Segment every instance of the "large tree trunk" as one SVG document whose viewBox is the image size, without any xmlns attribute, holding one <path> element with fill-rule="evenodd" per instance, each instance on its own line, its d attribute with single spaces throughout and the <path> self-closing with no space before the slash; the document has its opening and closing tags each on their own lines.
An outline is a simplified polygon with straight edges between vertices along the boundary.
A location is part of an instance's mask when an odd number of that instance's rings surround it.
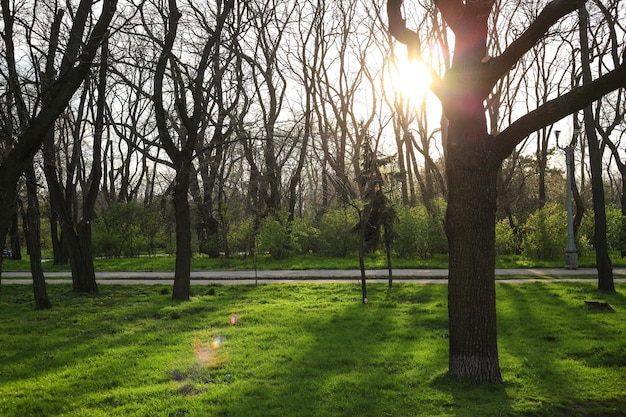
<svg viewBox="0 0 626 417">
<path fill-rule="evenodd" d="M 498 356 L 495 299 L 495 239 L 496 185 L 500 161 L 494 158 L 488 158 L 491 139 L 480 126 L 473 126 L 470 120 L 450 120 L 446 167 L 449 194 L 446 222 L 450 258 L 448 300 L 449 322 L 449 371 L 452 376 L 478 383 L 501 383 L 501 378 Z"/>
<path fill-rule="evenodd" d="M 53 265 L 66 265 L 69 261 L 69 256 L 66 248 L 63 242 L 63 238 L 62 234 L 63 233 L 59 234 L 59 227 L 58 216 L 56 212 L 52 209 L 52 205 L 50 203 L 50 214 L 49 219 L 50 223 L 52 248 L 53 250 Z"/>
</svg>

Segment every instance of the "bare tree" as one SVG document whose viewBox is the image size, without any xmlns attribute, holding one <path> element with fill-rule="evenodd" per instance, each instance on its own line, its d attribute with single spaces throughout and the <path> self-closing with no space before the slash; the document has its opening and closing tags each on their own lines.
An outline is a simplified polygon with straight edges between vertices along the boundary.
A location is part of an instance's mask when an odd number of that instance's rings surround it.
<svg viewBox="0 0 626 417">
<path fill-rule="evenodd" d="M 152 34 L 153 39 L 161 48 L 155 70 L 153 88 L 153 102 L 160 143 L 171 161 L 171 168 L 176 172 L 173 184 L 173 198 L 176 215 L 176 266 L 173 293 L 173 300 L 188 300 L 190 295 L 191 250 L 191 214 L 188 196 L 193 169 L 192 164 L 206 124 L 206 109 L 208 102 L 205 96 L 205 76 L 210 67 L 212 54 L 222 38 L 224 25 L 234 8 L 234 0 L 228 0 L 218 4 L 214 25 L 203 45 L 196 52 L 193 44 L 186 52 L 180 51 L 179 22 L 183 15 L 179 9 L 176 0 L 169 0 L 167 13 L 161 12 L 165 23 L 164 36 L 162 41 Z M 185 65 L 186 58 L 194 53 L 198 53 L 197 62 L 192 66 Z M 145 23 L 144 28 L 148 34 L 152 32 L 149 25 Z M 195 6 L 190 3 L 188 7 L 192 11 Z M 160 12 L 155 3 L 156 11 Z M 165 90 L 166 86 L 172 89 Z M 171 108 L 166 108 L 171 103 Z"/>
<path fill-rule="evenodd" d="M 604 188 L 602 172 L 602 152 L 596 129 L 597 123 L 593 108 L 593 104 L 589 103 L 583 110 L 584 123 L 589 153 L 594 214 L 594 237 L 593 242 L 596 254 L 596 266 L 598 273 L 598 288 L 604 291 L 615 292 L 612 262 L 609 255 L 607 239 L 607 230 Z M 591 84 L 593 80 L 591 68 L 591 54 L 588 30 L 589 22 L 589 14 L 584 4 L 578 8 L 579 30 L 581 53 L 582 81 L 583 86 Z M 619 64 L 619 60 L 614 62 L 615 66 Z"/>
<path fill-rule="evenodd" d="M 102 142 L 106 93 L 108 51 L 106 37 L 102 42 L 99 71 L 95 81 L 97 88 L 92 90 L 91 76 L 86 78 L 75 118 L 69 108 L 66 115 L 69 120 L 63 120 L 61 131 L 50 129 L 43 143 L 44 167 L 52 209 L 59 217 L 72 271 L 73 288 L 75 292 L 98 292 L 92 253 L 92 223 L 95 218 L 95 207 L 102 175 Z M 92 134 L 90 174 L 87 174 L 82 147 L 85 131 L 84 126 L 88 119 L 88 109 L 96 108 L 96 114 L 92 115 L 93 129 L 88 131 Z M 55 145 L 55 137 L 58 132 L 62 137 L 67 133 L 69 140 L 65 149 L 67 157 L 65 184 L 62 184 L 62 170 L 57 161 L 57 154 L 62 150 Z M 52 81 L 54 74 L 49 67 L 44 76 L 44 80 L 47 84 Z M 43 100 L 51 100 L 45 95 Z"/>
<path fill-rule="evenodd" d="M 24 90 L 31 85 L 18 73 L 13 29 L 17 10 L 6 0 L 1 2 L 4 25 L 3 37 L 6 45 L 6 62 L 9 73 L 10 94 L 16 110 L 22 121 L 17 131 L 13 134 L 14 140 L 9 149 L 5 149 L 5 155 L 0 164 L 0 211 L 9 213 L 11 205 L 14 200 L 17 181 L 24 171 L 32 162 L 33 157 L 38 150 L 47 134 L 87 75 L 116 10 L 117 2 L 113 0 L 106 0 L 102 3 L 99 17 L 89 32 L 88 22 L 91 15 L 92 2 L 81 1 L 72 20 L 62 56 L 58 57 L 60 24 L 51 26 L 47 49 L 43 54 L 36 48 L 32 48 L 32 56 L 37 58 L 33 61 L 35 84 L 39 89 L 37 98 L 29 110 L 26 100 L 27 95 Z M 6 216 L 0 218 L 0 246 L 3 246 L 9 225 Z M 40 71 L 50 74 L 55 73 L 55 77 L 48 77 L 47 83 L 38 78 Z M 41 62 L 45 63 L 46 69 L 38 68 Z M 55 23 L 59 18 L 59 12 L 55 11 Z"/>
</svg>

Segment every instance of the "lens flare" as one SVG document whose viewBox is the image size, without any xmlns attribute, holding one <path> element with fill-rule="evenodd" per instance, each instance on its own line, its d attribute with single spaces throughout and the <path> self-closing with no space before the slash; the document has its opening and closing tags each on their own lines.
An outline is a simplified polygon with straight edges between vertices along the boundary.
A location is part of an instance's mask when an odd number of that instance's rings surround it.
<svg viewBox="0 0 626 417">
<path fill-rule="evenodd" d="M 216 336 L 213 341 L 211 345 L 214 350 L 215 348 L 215 350 L 219 348 L 222 342 L 222 337 L 220 336 Z"/>
</svg>

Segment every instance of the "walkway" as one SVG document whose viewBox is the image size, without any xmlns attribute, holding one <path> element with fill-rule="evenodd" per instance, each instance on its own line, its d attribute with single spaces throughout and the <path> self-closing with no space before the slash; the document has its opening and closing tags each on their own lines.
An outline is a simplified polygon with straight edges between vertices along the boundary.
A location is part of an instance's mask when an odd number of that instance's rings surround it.
<svg viewBox="0 0 626 417">
<path fill-rule="evenodd" d="M 238 271 L 229 270 L 227 271 L 193 271 L 191 275 L 192 285 L 229 284 L 248 284 L 258 282 L 267 284 L 274 283 L 300 283 L 304 282 L 327 283 L 348 283 L 360 279 L 360 270 L 260 270 L 256 272 L 252 270 Z M 597 270 L 590 268 L 583 268 L 575 270 L 553 268 L 551 269 L 496 269 L 496 279 L 500 282 L 514 283 L 556 280 L 563 282 L 592 281 L 597 275 Z M 159 284 L 172 285 L 175 272 L 129 271 L 121 272 L 96 272 L 97 284 Z M 401 282 L 425 284 L 447 284 L 448 269 L 398 269 L 393 271 L 394 282 Z M 32 284 L 31 274 L 27 272 L 2 272 L 2 284 Z M 70 272 L 47 272 L 45 275 L 47 284 L 57 284 L 68 283 L 71 278 Z M 366 270 L 367 282 L 380 283 L 388 282 L 388 270 Z M 614 268 L 615 282 L 626 282 L 626 268 Z"/>
</svg>

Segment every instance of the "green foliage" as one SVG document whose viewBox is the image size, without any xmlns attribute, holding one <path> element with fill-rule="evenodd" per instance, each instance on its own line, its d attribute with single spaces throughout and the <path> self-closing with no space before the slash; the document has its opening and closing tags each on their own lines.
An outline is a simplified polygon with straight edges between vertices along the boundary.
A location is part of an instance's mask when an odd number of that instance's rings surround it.
<svg viewBox="0 0 626 417">
<path fill-rule="evenodd" d="M 259 251 L 264 252 L 269 252 L 273 259 L 279 260 L 287 258 L 291 252 L 292 245 L 289 231 L 288 216 L 287 212 L 280 212 L 266 216 L 260 223 L 258 232 L 259 242 Z"/>
<path fill-rule="evenodd" d="M 524 228 L 525 232 L 522 244 L 524 255 L 535 260 L 554 260 L 561 259 L 563 256 L 567 235 L 567 213 L 560 205 L 552 203 L 545 206 L 529 216 Z"/>
<path fill-rule="evenodd" d="M 502 219 L 496 223 L 496 255 L 513 255 L 519 253 L 520 249 L 517 237 L 513 229 L 512 228 L 508 219 Z"/>
<path fill-rule="evenodd" d="M 523 254 L 531 260 L 554 261 L 563 259 L 567 238 L 567 213 L 565 209 L 556 203 L 547 205 L 543 208 L 530 215 L 524 227 L 524 235 L 522 243 Z M 575 237 L 578 255 L 582 257 L 588 253 L 590 249 L 590 241 L 587 234 L 588 232 L 589 218 L 584 221 Z M 591 219 L 591 225 L 594 223 Z"/>
<path fill-rule="evenodd" d="M 438 253 L 447 253 L 447 242 L 443 225 L 443 216 L 445 211 L 440 204 L 437 204 L 433 214 L 429 213 L 425 207 L 410 207 L 402 206 L 398 208 L 398 222 L 396 226 L 396 238 L 394 241 L 394 248 L 398 255 L 403 258 L 417 257 L 424 259 Z"/>
<path fill-rule="evenodd" d="M 121 238 L 117 234 L 107 231 L 101 227 L 96 227 L 92 234 L 93 254 L 98 257 L 119 257 L 121 252 Z"/>
<path fill-rule="evenodd" d="M 352 232 L 354 225 L 358 223 L 358 216 L 355 210 L 351 208 L 341 208 L 325 212 L 322 216 L 319 222 L 319 249 L 320 253 L 330 256 L 344 257 L 349 253 L 356 251 L 358 248 L 358 236 Z"/>
<path fill-rule="evenodd" d="M 315 252 L 319 245 L 320 230 L 312 225 L 312 219 L 310 218 L 304 219 L 296 217 L 293 221 L 290 222 L 290 239 L 293 251 L 298 254 L 305 254 Z"/>
<path fill-rule="evenodd" d="M 145 206 L 138 202 L 112 202 L 100 212 L 97 219 L 94 223 L 92 239 L 94 255 L 108 257 L 133 256 L 141 254 L 153 254 L 160 249 L 164 249 L 164 229 L 163 216 L 158 208 Z"/>
<path fill-rule="evenodd" d="M 622 231 L 623 217 L 620 209 L 619 209 L 613 205 L 608 205 L 606 209 L 607 243 L 610 251 L 620 251 L 624 248 L 626 248 L 624 234 Z M 581 223 L 580 229 L 580 233 L 588 237 L 588 241 L 591 246 L 595 235 L 594 220 L 594 214 L 593 210 L 587 210 Z"/>
<path fill-rule="evenodd" d="M 622 416 L 626 408 L 625 381 L 626 322 L 619 312 L 626 310 L 624 296 L 598 293 L 593 283 L 497 284 L 499 354 L 505 384 L 501 387 L 471 385 L 448 379 L 446 288 L 440 285 L 397 284 L 391 292 L 384 283 L 369 285 L 369 305 L 359 303 L 359 287 L 354 284 L 315 284 L 243 286 L 193 286 L 191 300 L 183 304 L 171 301 L 171 286 L 103 286 L 98 295 L 73 294 L 69 285 L 50 285 L 48 289 L 54 308 L 48 311 L 34 311 L 31 287 L 3 284 L 0 311 L 0 374 L 1 378 L 0 413 L 3 417 L 44 416 L 82 417 L 87 416 L 236 416 L 257 417 L 386 416 L 456 416 L 473 417 Z M 601 313 L 585 309 L 582 300 L 599 298 L 610 303 L 618 313 Z M 228 324 L 234 314 L 238 319 L 235 326 Z M 626 289 L 623 284 L 617 284 L 620 294 Z"/>
<path fill-rule="evenodd" d="M 228 241 L 231 252 L 247 254 L 251 252 L 255 245 L 255 239 L 254 220 L 251 216 L 239 222 L 231 225 L 228 232 Z"/>
</svg>

